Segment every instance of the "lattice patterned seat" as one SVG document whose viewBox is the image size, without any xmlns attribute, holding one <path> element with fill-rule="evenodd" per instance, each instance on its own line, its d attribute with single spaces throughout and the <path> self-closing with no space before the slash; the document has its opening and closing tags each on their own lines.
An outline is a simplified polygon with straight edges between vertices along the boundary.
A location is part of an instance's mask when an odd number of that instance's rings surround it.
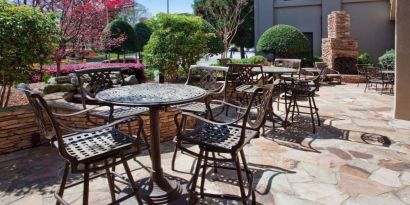
<svg viewBox="0 0 410 205">
<path fill-rule="evenodd" d="M 113 110 L 113 120 L 120 119 L 126 117 L 143 114 L 143 113 L 148 111 L 148 108 L 142 107 L 115 107 Z M 95 112 L 91 113 L 91 115 L 104 118 L 104 119 L 108 119 L 110 115 L 110 110 L 105 110 L 103 111 Z"/>
<path fill-rule="evenodd" d="M 205 146 L 208 151 L 223 152 L 227 152 L 231 151 L 233 147 L 237 146 L 240 141 L 241 135 L 241 130 L 242 130 L 240 126 L 220 126 L 209 124 L 204 124 L 192 131 L 182 136 L 182 139 L 188 142 L 201 146 Z M 245 136 L 244 145 L 250 142 L 254 138 L 258 136 L 259 132 L 251 129 L 247 129 Z"/>
<path fill-rule="evenodd" d="M 107 128 L 105 129 L 89 133 L 83 133 L 68 135 L 63 138 L 64 144 L 64 148 L 67 150 L 68 154 L 76 158 L 76 160 L 80 163 L 84 161 L 90 162 L 99 160 L 105 156 L 111 156 L 116 153 L 123 152 L 126 147 L 129 153 L 138 152 L 138 148 L 136 145 L 140 139 L 138 138 L 131 137 L 123 133 L 115 128 Z M 53 141 L 53 145 L 58 148 L 58 141 Z"/>
</svg>

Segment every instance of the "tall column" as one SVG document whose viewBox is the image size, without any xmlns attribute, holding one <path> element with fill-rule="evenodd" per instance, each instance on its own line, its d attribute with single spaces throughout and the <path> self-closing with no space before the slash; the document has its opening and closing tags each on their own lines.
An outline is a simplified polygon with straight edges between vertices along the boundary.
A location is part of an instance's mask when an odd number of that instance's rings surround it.
<svg viewBox="0 0 410 205">
<path fill-rule="evenodd" d="M 256 45 L 259 39 L 259 38 L 263 33 L 263 32 L 274 25 L 274 0 L 254 0 L 254 8 L 255 28 L 255 45 Z"/>
<path fill-rule="evenodd" d="M 396 119 L 406 120 L 410 120 L 410 42 L 409 38 L 410 34 L 410 0 L 397 0 L 396 15 L 396 43 L 396 78 L 395 84 L 395 111 L 394 115 Z"/>
</svg>

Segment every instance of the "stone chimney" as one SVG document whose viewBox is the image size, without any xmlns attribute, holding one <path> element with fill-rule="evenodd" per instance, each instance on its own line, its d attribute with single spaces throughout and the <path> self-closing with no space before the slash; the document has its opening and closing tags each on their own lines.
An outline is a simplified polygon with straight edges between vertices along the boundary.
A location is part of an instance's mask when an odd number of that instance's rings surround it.
<svg viewBox="0 0 410 205">
<path fill-rule="evenodd" d="M 344 11 L 334 11 L 328 15 L 328 38 L 322 39 L 322 58 L 329 68 L 335 69 L 344 74 L 356 74 L 356 68 L 357 58 L 359 54 L 358 47 L 358 42 L 351 37 L 350 30 L 350 15 Z"/>
</svg>

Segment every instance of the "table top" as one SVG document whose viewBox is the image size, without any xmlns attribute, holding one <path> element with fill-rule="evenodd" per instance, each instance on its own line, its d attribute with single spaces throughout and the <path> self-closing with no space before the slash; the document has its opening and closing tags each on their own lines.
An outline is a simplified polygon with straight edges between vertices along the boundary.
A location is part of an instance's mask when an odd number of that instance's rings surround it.
<svg viewBox="0 0 410 205">
<path fill-rule="evenodd" d="M 284 67 L 268 66 L 263 66 L 263 72 L 266 73 L 280 73 L 278 74 L 287 73 L 296 73 L 299 71 L 296 69 Z M 254 68 L 253 71 L 258 72 L 259 70 L 258 68 Z"/>
<path fill-rule="evenodd" d="M 207 93 L 204 89 L 198 87 L 182 84 L 169 84 L 147 83 L 142 84 L 127 86 L 118 87 L 109 89 L 99 92 L 96 96 L 97 99 L 103 102 L 116 105 L 131 106 L 154 107 L 158 107 L 174 105 L 186 103 L 190 102 L 206 97 Z"/>
</svg>

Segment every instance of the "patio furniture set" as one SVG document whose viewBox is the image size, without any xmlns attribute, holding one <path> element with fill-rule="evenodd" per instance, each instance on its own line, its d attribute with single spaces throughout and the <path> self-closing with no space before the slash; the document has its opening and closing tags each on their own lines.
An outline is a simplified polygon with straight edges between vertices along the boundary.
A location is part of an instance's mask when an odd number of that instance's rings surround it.
<svg viewBox="0 0 410 205">
<path fill-rule="evenodd" d="M 368 64 L 358 64 L 357 66 L 358 70 L 358 74 L 364 79 L 365 79 L 365 88 L 364 90 L 365 92 L 374 85 L 377 92 L 380 88 L 382 92 L 383 90 L 384 89 L 388 89 L 390 93 L 394 93 L 395 72 L 394 70 L 384 69 L 380 67 L 375 66 Z M 359 82 L 358 85 L 359 87 Z"/>
<path fill-rule="evenodd" d="M 81 70 L 76 72 L 84 110 L 71 114 L 58 114 L 51 111 L 46 102 L 40 94 L 31 90 L 23 83 L 17 87 L 25 92 L 36 113 L 40 127 L 46 132 L 51 143 L 59 152 L 66 162 L 60 187 L 55 196 L 58 204 L 68 204 L 63 198 L 64 190 L 83 182 L 83 204 L 88 204 L 89 181 L 93 178 L 103 175 L 107 177 L 112 203 L 117 204 L 133 197 L 139 203 L 157 204 L 168 203 L 177 199 L 187 192 L 189 197 L 184 202 L 192 204 L 196 203 L 198 196 L 222 197 L 226 199 L 241 200 L 243 204 L 256 203 L 255 194 L 252 186 L 253 178 L 252 173 L 247 166 L 246 155 L 242 148 L 254 138 L 259 137 L 261 128 L 265 131 L 267 119 L 273 122 L 273 130 L 277 121 L 285 128 L 290 125 L 288 118 L 293 119 L 295 114 L 307 113 L 311 116 L 312 132 L 316 132 L 316 123 L 320 126 L 318 110 L 315 101 L 316 93 L 326 75 L 325 67 L 315 75 L 305 75 L 296 61 L 281 59 L 272 66 L 266 67 L 258 65 L 227 64 L 227 66 L 191 66 L 186 84 L 165 84 L 147 83 L 128 86 L 114 86 L 112 75 L 118 75 L 119 85 L 123 84 L 121 69 L 97 69 Z M 160 127 L 159 112 L 172 107 L 182 111 L 174 117 L 177 128 L 176 145 L 172 161 L 172 169 L 175 170 L 175 162 L 178 151 L 197 157 L 195 171 L 187 187 L 182 187 L 177 180 L 168 180 L 164 175 L 161 162 L 159 127 Z M 217 195 L 204 192 L 206 172 L 207 168 L 213 168 L 215 173 L 220 169 L 236 169 L 241 196 Z M 138 189 L 127 162 L 133 158 L 138 158 L 141 145 L 149 151 L 152 163 L 151 177 L 142 179 Z M 104 119 L 105 123 L 89 129 L 78 129 L 60 122 L 61 118 L 84 114 L 91 120 L 91 115 Z M 83 181 L 68 185 L 66 183 L 69 172 L 83 174 Z M 116 181 L 128 184 L 130 192 L 117 198 Z M 274 113 L 273 107 L 274 99 L 279 103 L 285 104 L 285 119 Z M 142 115 L 149 115 L 151 136 L 149 143 L 144 130 Z M 137 134 L 133 137 L 130 122 L 135 121 L 139 124 Z M 124 168 L 126 177 L 115 172 L 115 167 L 122 164 Z M 191 127 L 186 126 L 187 118 L 194 118 L 197 122 Z M 118 125 L 128 123 L 128 133 L 119 130 Z M 199 147 L 198 152 L 188 148 L 187 144 Z M 104 111 L 92 111 L 101 107 L 109 107 Z M 221 165 L 228 162 L 232 163 L 234 167 Z M 308 106 L 301 105 L 301 101 L 308 101 Z M 201 177 L 199 192 L 196 184 Z M 88 109 L 89 104 L 99 105 Z M 303 108 L 308 108 L 308 112 L 303 112 Z M 244 170 L 245 176 L 241 175 Z"/>
</svg>

